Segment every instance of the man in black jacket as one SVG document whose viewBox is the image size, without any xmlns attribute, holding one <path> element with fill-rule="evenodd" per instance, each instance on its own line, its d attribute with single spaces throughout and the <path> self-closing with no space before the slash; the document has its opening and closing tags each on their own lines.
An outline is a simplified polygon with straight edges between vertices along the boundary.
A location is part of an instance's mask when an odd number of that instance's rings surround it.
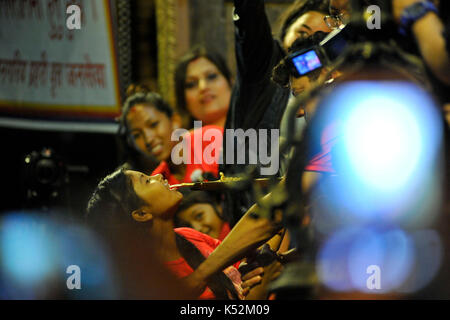
<svg viewBox="0 0 450 320">
<path fill-rule="evenodd" d="M 265 129 L 269 130 L 279 129 L 282 116 L 290 96 L 290 90 L 279 86 L 271 81 L 272 70 L 285 55 L 287 48 L 283 48 L 278 41 L 273 38 L 271 28 L 265 12 L 264 0 L 235 0 L 234 18 L 236 29 L 235 37 L 237 68 L 237 78 L 233 91 L 225 129 Z M 302 0 L 296 2 L 286 16 L 281 32 L 282 37 L 281 42 L 285 43 L 284 39 L 299 37 L 303 35 L 307 36 L 318 31 L 330 31 L 323 20 L 328 11 L 328 1 L 316 0 Z M 233 226 L 254 201 L 250 191 L 236 193 L 230 192 L 226 193 L 225 208 L 225 217 Z M 221 170 L 226 176 L 230 176 L 245 172 L 248 163 L 240 165 L 235 163 L 222 165 Z M 238 143 L 229 140 L 224 134 L 223 159 L 227 159 L 226 152 L 234 152 Z M 279 141 L 271 141 L 269 133 L 266 146 Z M 245 146 L 247 160 L 249 147 L 247 142 Z M 262 167 L 258 157 L 256 167 Z"/>
</svg>

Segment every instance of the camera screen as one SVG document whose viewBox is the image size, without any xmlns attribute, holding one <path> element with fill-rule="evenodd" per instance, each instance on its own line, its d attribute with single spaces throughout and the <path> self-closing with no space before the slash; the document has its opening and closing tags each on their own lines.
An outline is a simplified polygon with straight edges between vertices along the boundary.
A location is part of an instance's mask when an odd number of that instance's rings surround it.
<svg viewBox="0 0 450 320">
<path fill-rule="evenodd" d="M 322 67 L 322 64 L 317 54 L 314 50 L 312 50 L 305 53 L 299 55 L 293 58 L 292 61 L 295 67 L 300 75 L 304 75 L 312 71 Z"/>
</svg>

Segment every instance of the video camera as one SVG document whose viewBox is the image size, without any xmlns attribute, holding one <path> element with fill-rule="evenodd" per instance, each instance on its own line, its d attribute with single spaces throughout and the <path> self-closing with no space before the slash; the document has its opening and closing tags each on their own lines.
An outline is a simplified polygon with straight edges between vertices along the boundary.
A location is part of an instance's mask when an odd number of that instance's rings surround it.
<svg viewBox="0 0 450 320">
<path fill-rule="evenodd" d="M 85 166 L 78 166 L 68 165 L 64 159 L 51 148 L 44 148 L 40 151 L 33 151 L 24 157 L 23 176 L 24 190 L 26 190 L 25 199 L 25 205 L 28 207 L 47 209 L 58 205 L 67 205 L 69 194 L 70 176 L 74 174 L 84 176 L 89 172 L 89 168 Z"/>
<path fill-rule="evenodd" d="M 391 10 L 391 6 L 388 1 L 377 1 L 382 8 L 380 18 L 382 29 L 369 28 L 367 24 L 367 15 L 365 15 L 366 7 L 361 5 L 358 1 L 352 1 L 353 13 L 349 23 L 334 30 L 325 37 L 319 44 L 294 52 L 287 57 L 287 62 L 289 66 L 291 74 L 296 77 L 304 76 L 314 71 L 333 64 L 345 51 L 353 45 L 359 43 L 384 41 L 397 36 L 397 30 L 392 20 Z"/>
</svg>

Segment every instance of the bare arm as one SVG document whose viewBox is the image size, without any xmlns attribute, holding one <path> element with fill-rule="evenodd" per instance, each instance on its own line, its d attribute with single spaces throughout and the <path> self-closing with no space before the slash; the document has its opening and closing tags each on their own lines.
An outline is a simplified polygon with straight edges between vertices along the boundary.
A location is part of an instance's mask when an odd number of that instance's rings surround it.
<svg viewBox="0 0 450 320">
<path fill-rule="evenodd" d="M 223 241 L 211 254 L 186 280 L 189 287 L 194 288 L 201 293 L 206 285 L 206 280 L 213 274 L 221 270 L 244 257 L 248 252 L 255 249 L 272 237 L 280 230 L 281 212 L 277 213 L 275 221 L 260 217 L 256 218 L 251 215 L 257 212 L 259 207 L 254 204 L 233 228 Z M 270 201 L 270 194 L 265 197 L 263 201 Z"/>
<path fill-rule="evenodd" d="M 446 49 L 446 43 L 443 34 L 444 27 L 441 21 L 437 15 L 431 12 L 415 23 L 412 29 L 418 44 L 421 54 L 429 68 L 430 68 L 435 76 L 448 85 L 450 85 L 450 62 L 449 55 Z"/>
<path fill-rule="evenodd" d="M 424 16 L 413 24 L 412 29 L 413 34 L 416 39 L 421 54 L 427 66 L 432 70 L 433 74 L 443 82 L 450 85 L 450 63 L 449 54 L 446 49 L 446 43 L 443 34 L 444 27 L 439 17 L 433 12 L 429 12 Z M 416 2 L 421 2 L 421 0 L 393 0 L 393 13 L 395 19 L 399 24 L 403 10 Z"/>
</svg>

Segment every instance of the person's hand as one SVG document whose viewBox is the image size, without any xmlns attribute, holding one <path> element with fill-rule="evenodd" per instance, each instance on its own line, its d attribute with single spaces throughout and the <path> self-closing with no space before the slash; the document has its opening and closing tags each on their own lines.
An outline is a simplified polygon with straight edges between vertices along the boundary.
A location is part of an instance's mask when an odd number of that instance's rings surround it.
<svg viewBox="0 0 450 320">
<path fill-rule="evenodd" d="M 243 296 L 247 296 L 250 291 L 251 288 L 261 283 L 263 278 L 264 272 L 264 268 L 262 267 L 257 267 L 257 268 L 249 272 L 242 277 L 242 283 L 241 285 L 243 289 Z"/>
<path fill-rule="evenodd" d="M 264 275 L 262 281 L 261 280 L 261 285 L 267 288 L 268 284 L 276 279 L 280 276 L 282 269 L 283 271 L 283 266 L 280 262 L 276 261 L 271 264 L 265 267 L 264 270 Z"/>
<path fill-rule="evenodd" d="M 271 264 L 263 268 L 260 267 L 246 274 L 249 275 L 255 271 L 253 275 L 254 277 L 247 280 L 243 283 L 246 283 L 246 288 L 244 289 L 247 300 L 263 300 L 267 299 L 268 295 L 267 289 L 269 284 L 274 280 L 279 277 L 283 268 L 281 262 L 276 261 Z M 248 278 L 244 275 L 243 280 Z M 248 288 L 247 285 L 251 285 Z M 263 273 L 259 272 L 263 271 Z"/>
<path fill-rule="evenodd" d="M 394 18 L 397 23 L 400 23 L 401 16 L 404 10 L 405 9 L 413 4 L 418 2 L 422 2 L 424 0 L 392 0 L 392 9 Z"/>
</svg>

